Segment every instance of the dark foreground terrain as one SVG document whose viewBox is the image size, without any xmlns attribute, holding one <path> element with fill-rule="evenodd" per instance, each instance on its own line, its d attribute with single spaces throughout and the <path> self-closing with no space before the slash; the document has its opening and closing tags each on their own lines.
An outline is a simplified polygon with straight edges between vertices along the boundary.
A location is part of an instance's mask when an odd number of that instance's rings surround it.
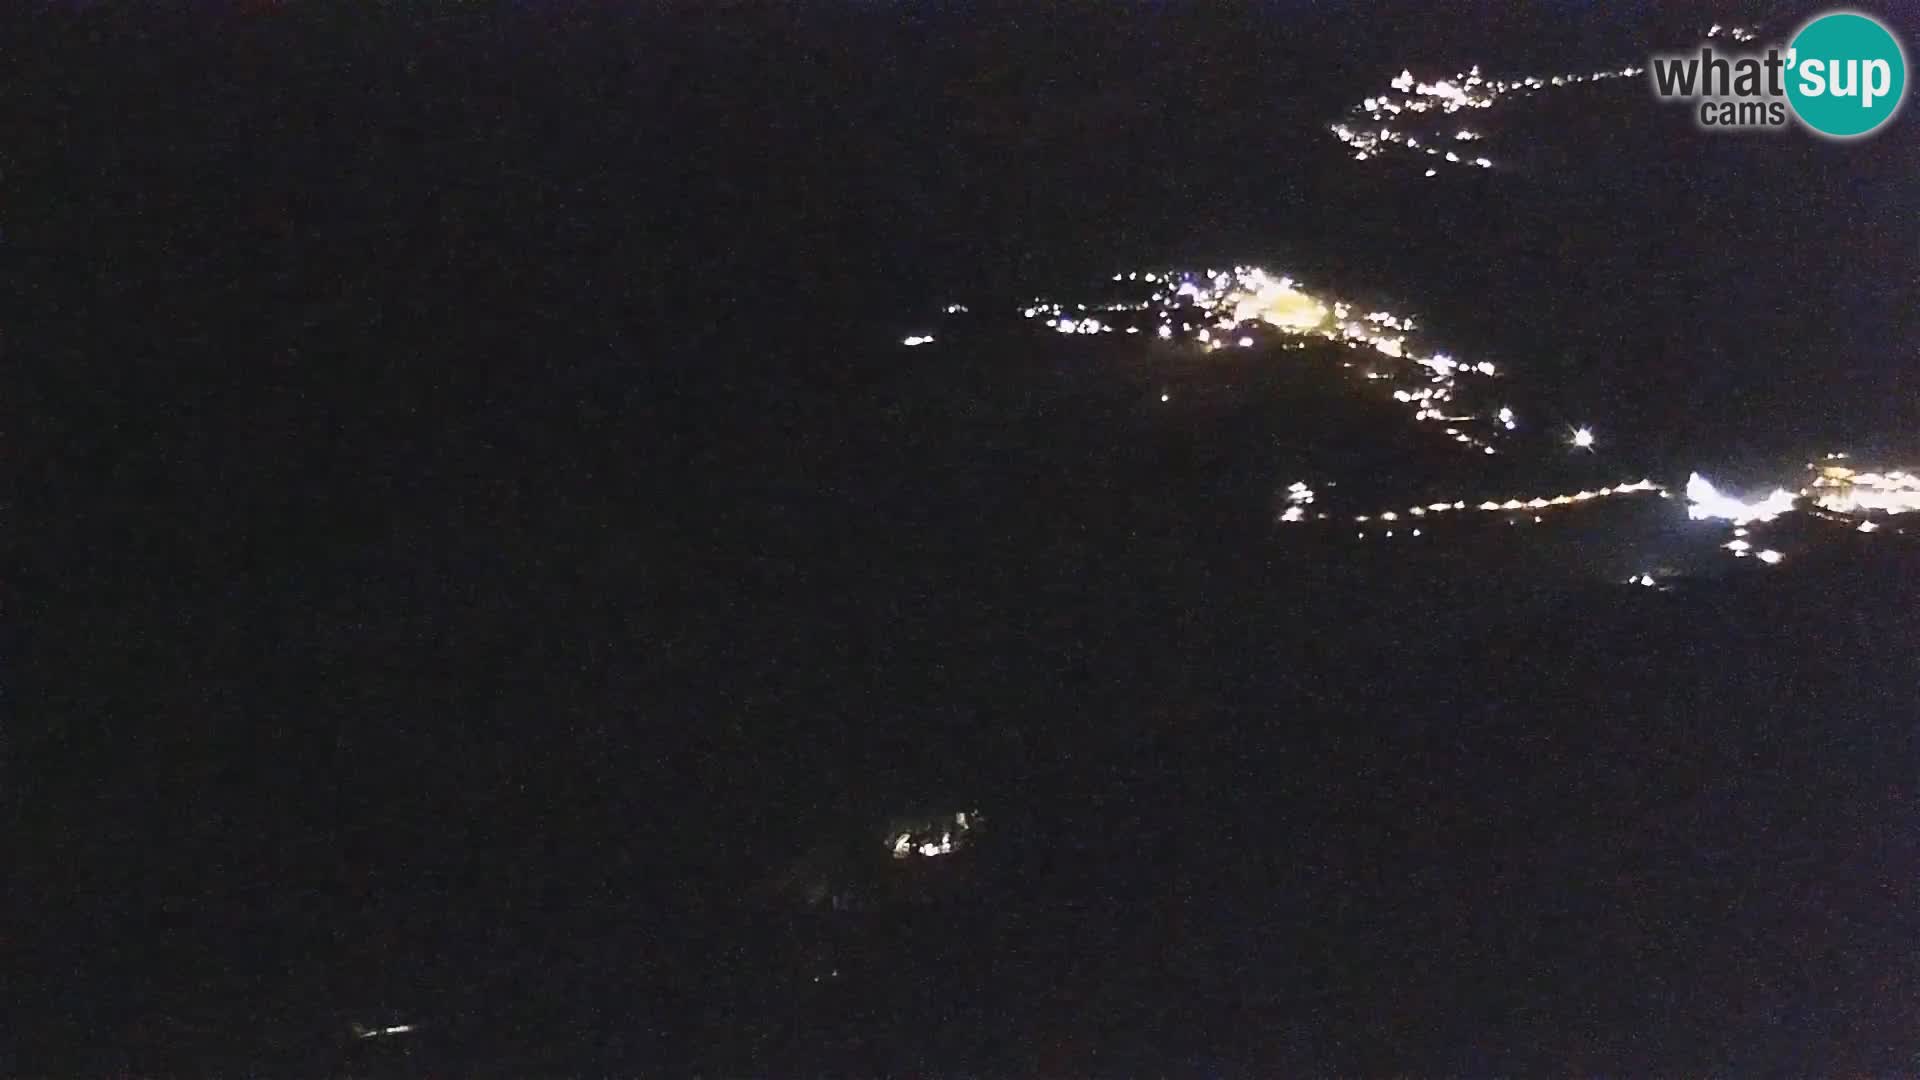
<svg viewBox="0 0 1920 1080">
<path fill-rule="evenodd" d="M 761 450 L 752 466 L 686 460 L 687 486 L 723 498 L 706 532 L 604 531 L 593 512 L 528 486 L 525 516 L 502 509 L 444 533 L 399 504 L 353 556 L 317 556 L 257 595 L 209 601 L 220 577 L 143 586 L 151 601 L 94 616 L 137 636 L 103 659 L 102 711 L 28 747 L 96 770 L 37 781 L 25 859 L 35 930 L 8 947 L 47 991 L 22 1004 L 20 1063 L 81 1071 L 390 1067 L 464 1072 L 999 1073 L 1433 1072 L 1901 1068 L 1912 1062 L 1912 859 L 1915 554 L 1901 542 L 1829 543 L 1790 567 L 1644 589 L 1574 571 L 1605 535 L 1659 531 L 1614 508 L 1582 527 L 1465 525 L 1399 549 L 1271 526 L 1246 412 L 1291 407 L 1390 424 L 1309 385 L 1263 387 L 1261 404 L 1177 417 L 1121 380 L 1084 393 L 1085 359 L 1042 341 L 1015 366 L 954 348 L 851 397 L 863 422 L 810 462 Z M 877 831 L 892 815 L 975 807 L 988 813 L 979 844 L 920 870 L 891 866 Z M 797 865 L 847 897 L 846 910 L 782 886 Z M 420 1024 L 402 1040 L 355 1042 L 354 1022 Z M 151 629 L 212 610 L 228 622 L 162 638 Z"/>
<path fill-rule="evenodd" d="M 1910 218 L 1883 214 L 1910 143 L 1842 162 L 1826 144 L 1792 144 L 1789 169 L 1747 186 L 1695 186 L 1648 146 L 1689 134 L 1596 119 L 1581 144 L 1623 171 L 1569 182 L 1590 217 L 1558 216 L 1553 149 L 1505 202 L 1459 191 L 1426 204 L 1261 134 L 1325 121 L 1419 40 L 1463 50 L 1424 16 L 1265 22 L 1253 7 L 1230 16 L 1148 18 L 1090 46 L 1083 16 L 1034 16 L 1006 31 L 743 11 L 696 21 L 587 14 L 337 20 L 253 14 L 154 28 L 61 13 L 22 75 L 37 150 L 8 173 L 44 212 L 7 223 L 6 245 L 29 256 L 22 406 L 21 680 L 6 747 L 9 854 L 0 1073 L 47 1074 L 1167 1075 L 1906 1072 L 1917 1064 L 1913 808 L 1920 574 L 1908 539 L 1846 535 L 1770 572 L 1745 563 L 1654 590 L 1617 584 L 1644 551 L 1688 551 L 1684 522 L 1612 508 L 1538 530 L 1466 524 L 1419 548 L 1352 545 L 1338 530 L 1275 530 L 1274 495 L 1311 466 L 1387 489 L 1439 481 L 1399 416 L 1301 368 L 1183 373 L 1108 349 L 995 329 L 912 352 L 893 343 L 953 291 L 1016 295 L 1149 259 L 1294 245 L 1318 273 L 1433 287 L 1420 312 L 1482 346 L 1513 323 L 1503 365 L 1575 374 L 1571 399 L 1659 437 L 1643 452 L 1565 466 L 1674 480 L 1697 443 L 1734 457 L 1896 432 L 1911 410 Z M 986 815 L 968 849 L 901 867 L 883 847 L 889 819 L 967 809 Z M 1489 22 L 1540 54 L 1623 47 L 1612 29 L 1532 31 Z M 1811 260 L 1649 259 L 1675 244 Z M 1087 130 L 1138 132 L 1128 169 Z M 1737 280 L 1754 317 L 1696 301 Z"/>
</svg>

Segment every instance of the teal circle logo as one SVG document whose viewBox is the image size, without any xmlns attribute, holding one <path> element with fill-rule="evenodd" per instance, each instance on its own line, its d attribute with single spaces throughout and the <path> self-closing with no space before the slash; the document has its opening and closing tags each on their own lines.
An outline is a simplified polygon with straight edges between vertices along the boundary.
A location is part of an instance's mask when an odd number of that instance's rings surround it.
<svg viewBox="0 0 1920 1080">
<path fill-rule="evenodd" d="M 1884 25 L 1868 16 L 1848 11 L 1819 16 L 1804 27 L 1790 44 L 1786 91 L 1790 104 L 1803 123 L 1815 131 L 1834 138 L 1851 138 L 1871 133 L 1891 119 L 1899 109 L 1906 87 L 1906 58 L 1900 43 Z"/>
</svg>

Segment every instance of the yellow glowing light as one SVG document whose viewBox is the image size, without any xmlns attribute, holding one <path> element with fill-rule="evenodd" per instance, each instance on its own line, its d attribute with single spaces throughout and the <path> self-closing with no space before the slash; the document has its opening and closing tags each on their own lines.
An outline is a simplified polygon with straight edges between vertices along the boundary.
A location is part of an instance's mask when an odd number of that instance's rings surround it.
<svg viewBox="0 0 1920 1080">
<path fill-rule="evenodd" d="M 1267 280 L 1252 292 L 1241 292 L 1230 298 L 1233 317 L 1238 321 L 1260 321 L 1284 330 L 1308 331 L 1320 328 L 1327 321 L 1328 309 L 1322 302 L 1284 282 Z"/>
</svg>

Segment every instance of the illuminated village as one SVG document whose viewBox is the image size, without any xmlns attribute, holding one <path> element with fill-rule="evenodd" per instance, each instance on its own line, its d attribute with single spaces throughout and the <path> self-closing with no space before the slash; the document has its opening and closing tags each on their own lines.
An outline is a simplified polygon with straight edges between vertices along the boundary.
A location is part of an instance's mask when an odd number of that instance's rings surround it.
<svg viewBox="0 0 1920 1080">
<path fill-rule="evenodd" d="M 1526 423 L 1498 393 L 1502 372 L 1492 362 L 1462 360 L 1423 341 L 1415 317 L 1384 310 L 1371 310 L 1311 291 L 1291 276 L 1255 266 L 1195 270 L 1159 269 L 1113 274 L 1108 287 L 1144 294 L 1144 298 L 1071 303 L 1035 298 L 1018 310 L 1021 317 L 1057 335 L 1126 335 L 1201 355 L 1227 350 L 1303 351 L 1314 345 L 1333 348 L 1359 391 L 1381 394 L 1403 408 L 1413 423 L 1434 430 L 1462 452 L 1493 456 L 1511 451 L 1511 435 Z M 1515 524 L 1541 524 L 1548 516 L 1612 501 L 1652 498 L 1683 504 L 1688 519 L 1726 530 L 1721 548 L 1729 557 L 1778 566 L 1792 554 L 1755 543 L 1751 529 L 1796 514 L 1861 533 L 1904 532 L 1900 517 L 1920 510 L 1920 475 L 1898 469 L 1856 469 L 1839 452 L 1808 466 L 1808 476 L 1750 495 L 1729 494 L 1697 472 L 1673 487 L 1643 476 L 1579 490 L 1512 493 L 1503 498 L 1410 499 L 1403 505 L 1339 508 L 1306 479 L 1284 484 L 1275 521 L 1286 526 L 1347 528 L 1354 542 L 1421 540 L 1448 519 L 1492 514 Z M 1590 426 L 1567 430 L 1563 443 L 1568 450 L 1595 452 L 1601 440 Z M 910 347 L 932 343 L 936 336 L 919 333 L 902 341 Z M 1643 586 L 1657 583 L 1650 571 L 1628 579 Z M 1168 389 L 1157 396 L 1161 405 L 1175 402 Z"/>
<path fill-rule="evenodd" d="M 1405 407 L 1413 423 L 1436 430 L 1464 452 L 1493 456 L 1509 451 L 1524 421 L 1498 392 L 1501 372 L 1492 362 L 1462 360 L 1420 338 L 1415 317 L 1362 306 L 1310 291 L 1293 277 L 1251 265 L 1224 268 L 1136 270 L 1113 274 L 1108 286 L 1138 297 L 1073 304 L 1036 297 L 1019 309 L 1020 316 L 1060 335 L 1132 335 L 1172 347 L 1211 353 L 1222 349 L 1302 351 L 1316 344 L 1337 347 L 1355 381 Z M 1755 544 L 1751 529 L 1793 514 L 1861 533 L 1904 532 L 1901 516 L 1920 511 L 1920 475 L 1896 468 L 1855 469 L 1843 452 L 1807 464 L 1807 475 L 1746 496 L 1726 493 L 1697 471 L 1673 488 L 1643 476 L 1579 490 L 1517 493 L 1501 498 L 1410 499 L 1405 505 L 1334 508 L 1307 479 L 1290 482 L 1279 496 L 1278 524 L 1349 528 L 1354 541 L 1425 539 L 1445 519 L 1498 514 L 1513 524 L 1544 522 L 1547 516 L 1613 500 L 1655 498 L 1684 504 L 1688 519 L 1728 529 L 1720 548 L 1733 557 L 1777 566 L 1791 554 Z M 1404 69 L 1382 94 L 1365 98 L 1329 129 L 1358 162 L 1401 156 L 1430 164 L 1426 177 L 1447 166 L 1490 169 L 1492 158 L 1464 151 L 1487 138 L 1458 117 L 1569 86 L 1631 78 L 1645 73 L 1638 67 L 1510 78 L 1488 78 L 1479 67 L 1428 83 Z M 1746 44 L 1758 39 L 1759 28 L 1713 24 L 1703 36 Z M 1595 453 L 1600 441 L 1593 428 L 1582 425 L 1565 431 L 1566 448 Z M 906 337 L 907 347 L 931 344 L 933 333 Z M 1656 578 L 1641 572 L 1629 580 L 1651 586 Z M 1170 388 L 1158 394 L 1160 404 L 1174 404 Z M 949 316 L 968 311 L 957 303 L 944 309 Z"/>
</svg>

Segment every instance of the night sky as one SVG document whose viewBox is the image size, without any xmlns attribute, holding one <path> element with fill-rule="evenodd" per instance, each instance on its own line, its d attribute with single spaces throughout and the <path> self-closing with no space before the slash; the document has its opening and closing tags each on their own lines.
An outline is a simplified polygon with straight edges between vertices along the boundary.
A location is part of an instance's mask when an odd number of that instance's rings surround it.
<svg viewBox="0 0 1920 1080">
<path fill-rule="evenodd" d="M 1815 9 L 1553 5 L 809 3 L 39 6 L 9 15 L 2 248 L 12 257 L 13 633 L 3 763 L 9 851 L 0 1073 L 35 1074 L 1171 1075 L 1902 1074 L 1918 1063 L 1914 827 L 1920 586 L 1912 518 L 1796 510 L 1776 522 L 1688 521 L 1688 474 L 1755 496 L 1841 451 L 1862 469 L 1920 466 L 1920 151 L 1909 114 L 1857 144 L 1786 132 L 1707 134 L 1632 77 L 1468 112 L 1485 170 L 1356 159 L 1328 130 L 1405 68 L 1433 80 L 1478 64 L 1496 78 L 1636 67 L 1726 21 L 1779 39 Z M 1318 295 L 1419 317 L 1423 343 L 1499 368 L 1466 455 L 1390 396 L 1340 363 L 1376 355 L 1275 332 L 1211 355 L 1186 335 L 1060 335 L 1023 306 L 1107 302 L 1116 273 L 1248 265 L 1297 275 Z M 1661 488 L 1589 508 L 1476 512 L 1386 541 L 1379 508 L 1591 489 L 1645 476 Z M 982 816 L 957 850 L 894 859 L 890 844 L 965 812 Z M 1309 521 L 1277 524 L 1291 483 L 1312 481 Z M 1725 547 L 1735 538 L 1786 552 L 1777 567 Z"/>
</svg>

